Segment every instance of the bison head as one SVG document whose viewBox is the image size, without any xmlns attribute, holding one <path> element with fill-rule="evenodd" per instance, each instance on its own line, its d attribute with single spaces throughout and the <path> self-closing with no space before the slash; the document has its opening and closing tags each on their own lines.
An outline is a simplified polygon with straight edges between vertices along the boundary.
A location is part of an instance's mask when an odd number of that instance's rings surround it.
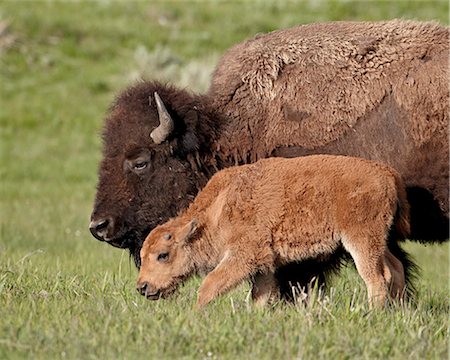
<svg viewBox="0 0 450 360">
<path fill-rule="evenodd" d="M 186 224 L 179 219 L 174 219 L 163 225 L 156 228 L 149 234 L 144 243 L 140 253 L 141 257 L 141 266 L 139 276 L 137 283 L 137 289 L 141 294 L 149 299 L 155 300 L 169 295 L 174 292 L 180 283 L 193 272 L 194 268 L 193 258 L 189 255 L 188 246 L 197 229 L 197 221 L 193 220 Z"/>
<path fill-rule="evenodd" d="M 99 168 L 99 178 L 94 208 L 91 217 L 90 230 L 94 237 L 116 247 L 129 249 L 138 267 L 140 263 L 139 251 L 146 235 L 157 225 L 166 221 L 191 202 L 200 188 L 206 183 L 211 168 L 206 165 L 207 152 L 219 128 L 212 128 L 209 119 L 213 117 L 200 106 L 205 101 L 184 91 L 152 82 L 144 82 L 128 89 L 119 95 L 112 107 L 106 120 L 103 135 L 103 156 Z"/>
</svg>

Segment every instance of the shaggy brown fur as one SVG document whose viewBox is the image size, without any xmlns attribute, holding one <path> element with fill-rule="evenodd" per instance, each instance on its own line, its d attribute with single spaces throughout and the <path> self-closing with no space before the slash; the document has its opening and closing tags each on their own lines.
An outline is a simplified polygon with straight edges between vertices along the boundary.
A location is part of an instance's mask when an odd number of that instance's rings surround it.
<svg viewBox="0 0 450 360">
<path fill-rule="evenodd" d="M 139 251 L 148 232 L 185 208 L 216 171 L 233 165 L 253 162 L 260 158 L 273 156 L 294 157 L 317 153 L 348 155 L 381 161 L 394 167 L 404 178 L 411 207 L 411 238 L 424 241 L 447 240 L 449 235 L 448 200 L 448 66 L 448 29 L 437 24 L 396 20 L 387 22 L 365 23 L 344 22 L 306 25 L 262 35 L 231 48 L 223 57 L 214 74 L 210 91 L 206 96 L 193 95 L 188 92 L 154 82 L 143 82 L 122 92 L 112 107 L 105 124 L 103 160 L 100 165 L 98 189 L 90 229 L 95 237 L 117 247 L 130 249 L 138 266 L 140 262 Z M 324 283 L 328 272 L 338 268 L 343 257 L 335 254 L 331 258 L 306 260 L 281 267 L 276 272 L 283 296 L 289 296 L 291 283 L 305 285 L 315 278 Z M 160 124 L 153 94 L 157 91 L 174 122 L 174 130 L 162 144 L 155 144 L 149 134 Z M 397 243 L 391 243 L 391 249 L 404 265 L 407 279 L 414 266 Z"/>
<path fill-rule="evenodd" d="M 426 188 L 433 192 L 442 210 L 448 215 L 449 207 L 448 158 L 449 89 L 448 85 L 449 37 L 448 29 L 434 23 L 395 20 L 387 22 L 362 23 L 346 22 L 304 25 L 259 36 L 231 48 L 223 57 L 215 72 L 210 93 L 216 105 L 225 114 L 233 118 L 248 119 L 245 123 L 236 122 L 230 129 L 230 137 L 239 136 L 240 144 L 237 161 L 246 161 L 249 153 L 253 160 L 273 155 L 296 156 L 314 153 L 344 154 L 382 161 L 396 168 L 402 175 L 407 185 Z M 236 104 L 258 104 L 254 106 L 240 106 Z"/>
<path fill-rule="evenodd" d="M 204 280 L 199 290 L 198 305 L 202 306 L 246 279 L 254 277 L 252 295 L 258 303 L 266 303 L 276 292 L 277 287 L 274 274 L 278 267 L 294 261 L 330 256 L 342 246 L 354 259 L 357 269 L 367 286 L 370 303 L 384 304 L 389 287 L 391 296 L 396 297 L 402 294 L 405 284 L 402 263 L 389 251 L 387 240 L 390 227 L 395 224 L 398 232 L 403 237 L 409 235 L 409 208 L 403 183 L 397 171 L 382 164 L 361 159 L 335 156 L 318 155 L 292 159 L 265 159 L 254 164 L 226 169 L 213 176 L 188 209 L 176 218 L 154 229 L 147 238 L 141 251 L 142 263 L 137 288 L 145 296 L 156 299 L 173 291 L 179 282 L 195 271 L 213 269 Z"/>
</svg>

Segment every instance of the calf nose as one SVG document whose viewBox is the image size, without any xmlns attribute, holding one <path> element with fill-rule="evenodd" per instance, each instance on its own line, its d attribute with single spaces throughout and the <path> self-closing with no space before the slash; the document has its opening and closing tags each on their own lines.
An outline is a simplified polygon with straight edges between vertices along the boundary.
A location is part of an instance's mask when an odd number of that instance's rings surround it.
<svg viewBox="0 0 450 360">
<path fill-rule="evenodd" d="M 89 227 L 90 231 L 94 237 L 101 241 L 106 241 L 109 232 L 110 234 L 113 227 L 113 220 L 110 218 L 103 218 L 105 219 L 92 220 Z"/>
<path fill-rule="evenodd" d="M 148 282 L 141 282 L 143 283 L 138 283 L 137 286 L 137 290 L 141 295 L 145 296 L 146 294 L 146 293 L 148 286 Z"/>
</svg>

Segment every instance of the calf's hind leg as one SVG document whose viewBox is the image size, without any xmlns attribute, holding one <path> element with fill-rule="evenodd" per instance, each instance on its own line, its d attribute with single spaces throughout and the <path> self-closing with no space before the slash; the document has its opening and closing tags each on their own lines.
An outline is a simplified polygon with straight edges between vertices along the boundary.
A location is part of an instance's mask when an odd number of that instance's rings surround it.
<svg viewBox="0 0 450 360">
<path fill-rule="evenodd" d="M 341 239 L 344 247 L 351 255 L 355 263 L 358 273 L 364 281 L 366 285 L 368 293 L 369 304 L 371 308 L 375 306 L 380 307 L 384 306 L 387 298 L 387 290 L 386 281 L 384 275 L 384 257 L 385 245 L 383 245 L 383 237 L 374 236 L 363 238 L 360 233 L 358 237 L 352 237 L 351 235 L 347 235 Z"/>
<path fill-rule="evenodd" d="M 384 274 L 387 285 L 388 283 L 391 298 L 395 299 L 396 298 L 401 299 L 405 292 L 405 281 L 404 268 L 402 263 L 386 248 L 384 259 Z"/>
</svg>

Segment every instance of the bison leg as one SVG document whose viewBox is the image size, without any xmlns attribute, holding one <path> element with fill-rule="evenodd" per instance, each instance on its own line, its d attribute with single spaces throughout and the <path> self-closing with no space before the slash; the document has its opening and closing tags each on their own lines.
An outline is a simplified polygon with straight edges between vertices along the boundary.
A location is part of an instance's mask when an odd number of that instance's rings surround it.
<svg viewBox="0 0 450 360">
<path fill-rule="evenodd" d="M 266 273 L 259 273 L 254 276 L 252 283 L 252 298 L 256 305 L 260 306 L 264 306 L 272 301 L 276 301 L 279 297 L 279 292 L 275 276 L 273 272 Z"/>
<path fill-rule="evenodd" d="M 294 302 L 297 298 L 296 293 L 299 291 L 305 291 L 307 294 L 311 287 L 317 286 L 321 289 L 327 285 L 327 281 L 333 274 L 338 273 L 342 266 L 351 258 L 343 248 L 340 247 L 327 257 L 320 259 L 310 259 L 291 263 L 281 266 L 277 269 L 275 274 L 280 291 L 281 298 L 290 302 Z"/>
<path fill-rule="evenodd" d="M 239 257 L 231 255 L 228 251 L 217 267 L 206 276 L 201 285 L 199 290 L 196 308 L 201 308 L 220 295 L 227 292 L 239 284 L 244 280 L 249 277 L 254 270 L 247 264 L 251 263 L 244 253 L 238 251 Z"/>
</svg>

